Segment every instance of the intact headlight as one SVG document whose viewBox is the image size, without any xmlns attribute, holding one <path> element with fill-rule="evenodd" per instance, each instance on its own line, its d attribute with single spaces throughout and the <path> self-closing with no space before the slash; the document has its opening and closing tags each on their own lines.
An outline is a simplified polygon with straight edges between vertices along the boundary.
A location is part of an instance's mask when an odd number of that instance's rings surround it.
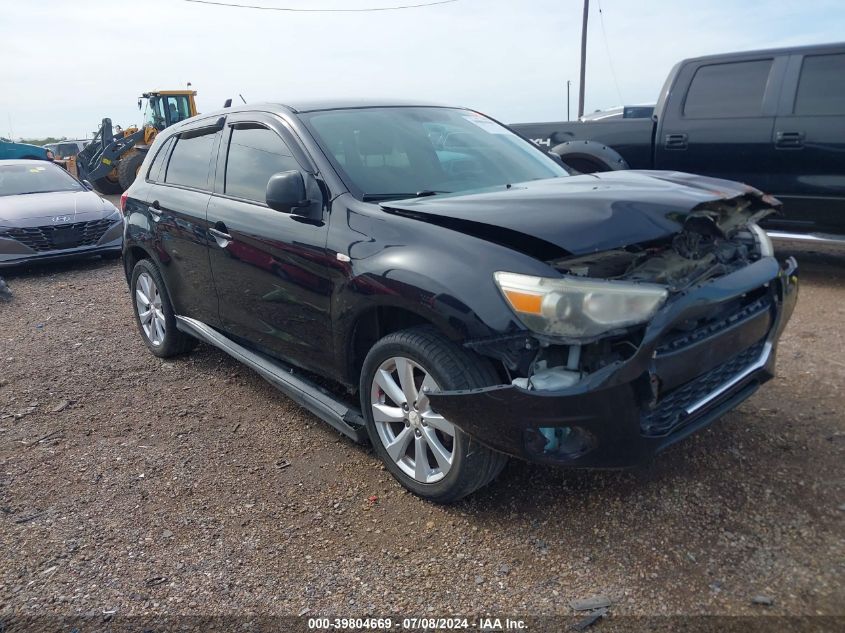
<svg viewBox="0 0 845 633">
<path fill-rule="evenodd" d="M 525 326 L 538 334 L 576 338 L 590 338 L 612 330 L 647 322 L 664 303 L 669 293 L 665 287 L 653 284 L 606 281 L 573 277 L 547 278 L 497 271 L 494 275 L 497 284 L 508 302 Z"/>
<path fill-rule="evenodd" d="M 768 257 L 774 255 L 774 250 L 772 242 L 765 230 L 755 223 L 752 223 L 747 226 L 756 239 L 761 257 Z"/>
</svg>

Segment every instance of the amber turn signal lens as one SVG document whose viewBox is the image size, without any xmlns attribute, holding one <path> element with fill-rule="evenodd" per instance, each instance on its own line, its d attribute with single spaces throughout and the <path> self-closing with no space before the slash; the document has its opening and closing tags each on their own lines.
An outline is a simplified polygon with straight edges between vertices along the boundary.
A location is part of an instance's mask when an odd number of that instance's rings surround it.
<svg viewBox="0 0 845 633">
<path fill-rule="evenodd" d="M 540 315 L 543 298 L 543 295 L 532 294 L 515 291 L 516 290 L 505 289 L 504 293 L 512 307 L 515 311 L 523 313 Z"/>
</svg>

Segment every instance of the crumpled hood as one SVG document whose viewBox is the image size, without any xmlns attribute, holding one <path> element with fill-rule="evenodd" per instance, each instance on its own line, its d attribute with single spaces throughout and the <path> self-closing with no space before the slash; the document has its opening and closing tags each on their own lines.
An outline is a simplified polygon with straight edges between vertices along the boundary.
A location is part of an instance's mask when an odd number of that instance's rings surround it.
<svg viewBox="0 0 845 633">
<path fill-rule="evenodd" d="M 431 197 L 385 202 L 380 205 L 386 211 L 441 225 L 515 248 L 543 259 L 566 254 L 579 255 L 658 240 L 679 232 L 689 214 L 702 204 L 746 198 L 754 209 L 779 208 L 780 202 L 745 184 L 678 172 L 629 170 L 540 180 L 466 194 L 447 194 Z"/>
<path fill-rule="evenodd" d="M 58 223 L 62 224 L 104 218 L 115 212 L 116 208 L 109 202 L 99 197 L 96 193 L 89 191 L 65 191 L 22 195 L 0 196 L 0 224 L 5 226 L 20 227 L 43 225 Z M 62 221 L 53 221 L 58 217 L 62 217 Z"/>
</svg>

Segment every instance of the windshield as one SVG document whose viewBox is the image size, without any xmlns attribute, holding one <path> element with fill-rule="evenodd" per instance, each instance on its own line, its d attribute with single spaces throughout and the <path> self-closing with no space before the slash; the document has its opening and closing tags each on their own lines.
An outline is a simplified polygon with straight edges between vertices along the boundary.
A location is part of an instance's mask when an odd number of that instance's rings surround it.
<svg viewBox="0 0 845 633">
<path fill-rule="evenodd" d="M 45 162 L 45 165 L 31 164 L 0 165 L 0 196 L 4 196 L 61 191 L 85 191 L 84 187 L 60 167 Z"/>
<path fill-rule="evenodd" d="M 301 115 L 350 190 L 360 199 L 377 200 L 466 191 L 533 180 L 566 176 L 567 171 L 541 150 L 494 121 L 468 110 L 428 107 L 386 107 L 312 112 Z"/>
</svg>

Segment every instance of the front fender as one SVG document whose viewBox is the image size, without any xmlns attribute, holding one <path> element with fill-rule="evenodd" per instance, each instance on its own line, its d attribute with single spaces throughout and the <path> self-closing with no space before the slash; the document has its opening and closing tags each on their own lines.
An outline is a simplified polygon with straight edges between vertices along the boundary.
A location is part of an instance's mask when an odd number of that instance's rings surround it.
<svg viewBox="0 0 845 633">
<path fill-rule="evenodd" d="M 457 342 L 524 330 L 505 301 L 494 281 L 494 273 L 500 270 L 546 276 L 555 274 L 548 264 L 502 245 L 421 220 L 388 213 L 354 201 L 347 207 L 342 200 L 335 201 L 327 244 L 328 251 L 337 253 L 338 262 L 333 285 L 332 310 L 337 366 L 340 373 L 348 376 L 353 363 L 350 355 L 357 325 L 362 318 L 381 308 L 399 308 L 435 325 L 448 337 Z"/>
</svg>

